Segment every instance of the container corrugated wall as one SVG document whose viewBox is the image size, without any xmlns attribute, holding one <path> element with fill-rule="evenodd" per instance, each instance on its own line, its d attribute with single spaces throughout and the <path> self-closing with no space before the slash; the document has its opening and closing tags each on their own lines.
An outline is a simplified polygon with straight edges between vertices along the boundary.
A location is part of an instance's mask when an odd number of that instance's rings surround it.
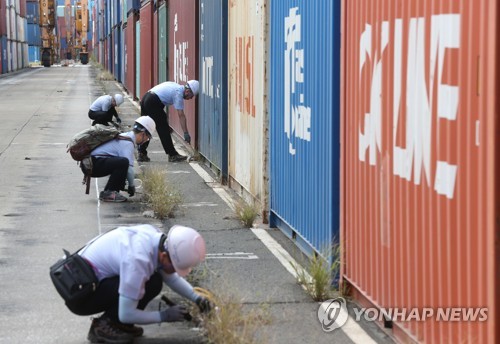
<svg viewBox="0 0 500 344">
<path fill-rule="evenodd" d="M 4 1 L 0 1 L 0 36 L 5 36 L 7 33 L 7 14 L 6 5 Z"/>
<path fill-rule="evenodd" d="M 124 28 L 125 42 L 125 53 L 126 57 L 125 64 L 125 87 L 128 91 L 131 96 L 135 98 L 136 91 L 135 82 L 136 72 L 136 53 L 135 49 L 136 43 L 135 36 L 136 38 L 136 31 L 137 15 L 133 13 L 128 17 L 126 27 Z"/>
<path fill-rule="evenodd" d="M 154 6 L 153 17 L 153 42 L 152 53 L 153 61 L 152 70 L 153 68 L 152 82 L 153 86 L 158 84 L 158 65 L 159 61 L 158 56 L 158 13 L 157 8 L 158 7 Z"/>
<path fill-rule="evenodd" d="M 270 136 L 270 225 L 278 228 L 297 241 L 297 245 L 308 254 L 328 248 L 339 235 L 339 222 L 340 120 L 339 116 L 340 54 L 340 1 L 316 1 L 303 2 L 289 1 L 271 1 L 271 49 Z"/>
<path fill-rule="evenodd" d="M 174 81 L 180 84 L 184 84 L 189 80 L 194 79 L 198 79 L 198 6 L 198 0 L 169 0 L 168 4 L 169 18 L 169 59 L 170 63 L 169 68 L 169 80 Z M 184 102 L 184 110 L 187 121 L 188 130 L 191 136 L 193 146 L 198 140 L 197 135 L 197 97 Z M 178 133 L 183 137 L 183 132 L 176 111 L 171 106 L 169 118 L 169 125 Z"/>
<path fill-rule="evenodd" d="M 147 91 L 153 87 L 153 52 L 152 54 L 153 46 L 153 7 L 151 2 L 148 2 L 142 6 L 140 12 L 140 47 L 141 45 L 140 54 L 140 97 L 142 97 Z"/>
<path fill-rule="evenodd" d="M 198 98 L 199 105 L 198 140 L 200 153 L 216 167 L 220 170 L 224 179 L 228 177 L 227 116 L 227 75 L 228 71 L 227 56 L 228 0 L 200 0 L 200 41 L 199 45 L 200 55 L 200 92 Z"/>
<path fill-rule="evenodd" d="M 135 97 L 139 100 L 142 96 L 142 94 L 140 94 L 141 72 L 141 24 L 140 20 L 137 20 L 135 24 Z"/>
<path fill-rule="evenodd" d="M 167 81 L 168 59 L 168 31 L 167 12 L 167 8 L 166 4 L 162 4 L 158 10 L 158 83 Z"/>
<path fill-rule="evenodd" d="M 496 1 L 480 0 L 473 1 L 361 0 L 343 2 L 345 15 L 343 44 L 342 175 L 343 242 L 345 249 L 343 278 L 351 285 L 354 295 L 359 299 L 377 306 L 404 309 L 431 308 L 435 314 L 424 321 L 402 321 L 392 318 L 394 335 L 403 342 L 413 340 L 430 343 L 500 343 L 500 243 L 499 166 L 500 160 L 498 87 L 499 83 L 499 9 Z M 458 315 L 459 321 L 440 321 L 436 314 L 440 308 L 464 308 Z M 463 320 L 469 306 L 478 315 L 477 308 L 487 307 L 487 321 Z"/>
<path fill-rule="evenodd" d="M 2 69 L 2 73 L 7 73 L 8 71 L 8 64 L 7 45 L 7 37 L 5 36 L 0 36 L 0 48 L 2 52 L 1 56 L 2 60 L 1 59 Z"/>
<path fill-rule="evenodd" d="M 229 12 L 228 44 L 229 92 L 228 121 L 229 157 L 229 185 L 234 189 L 241 192 L 242 196 L 261 205 L 266 197 L 267 190 L 263 179 L 267 174 L 267 139 L 268 127 L 267 118 L 268 84 L 266 78 L 266 50 L 268 42 L 267 27 L 267 16 L 266 9 L 269 1 L 257 1 L 244 0 L 230 3 Z"/>
</svg>

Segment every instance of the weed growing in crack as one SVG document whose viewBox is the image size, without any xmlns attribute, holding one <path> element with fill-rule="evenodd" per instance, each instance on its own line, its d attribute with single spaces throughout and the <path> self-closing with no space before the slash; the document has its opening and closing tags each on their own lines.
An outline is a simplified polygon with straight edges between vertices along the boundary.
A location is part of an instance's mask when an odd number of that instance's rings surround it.
<svg viewBox="0 0 500 344">
<path fill-rule="evenodd" d="M 163 219 L 167 217 L 173 217 L 173 213 L 175 209 L 182 201 L 179 191 L 169 184 L 167 181 L 163 170 L 157 167 L 148 167 L 143 169 L 141 175 L 142 183 L 142 187 L 144 191 L 145 199 L 146 203 L 151 207 L 155 214 L 159 219 Z"/>
</svg>

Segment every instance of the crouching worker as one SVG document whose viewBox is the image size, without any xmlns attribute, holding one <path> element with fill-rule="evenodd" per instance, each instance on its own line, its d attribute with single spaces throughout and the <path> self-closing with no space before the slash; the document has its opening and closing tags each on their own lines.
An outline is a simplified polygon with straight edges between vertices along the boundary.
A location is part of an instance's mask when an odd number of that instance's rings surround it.
<svg viewBox="0 0 500 344">
<path fill-rule="evenodd" d="M 92 125 L 99 124 L 108 125 L 112 120 L 115 116 L 117 123 L 122 123 L 115 108 L 121 105 L 124 101 L 123 95 L 119 94 L 115 94 L 114 96 L 109 95 L 105 95 L 101 96 L 94 101 L 91 105 L 88 114 L 89 118 L 93 120 Z"/>
<path fill-rule="evenodd" d="M 128 180 L 128 192 L 130 196 L 134 196 L 135 192 L 134 177 L 134 159 L 135 145 L 140 145 L 150 140 L 155 129 L 155 123 L 149 116 L 142 116 L 136 120 L 132 131 L 121 134 L 115 138 L 95 148 L 91 153 L 92 165 L 92 177 L 99 177 L 110 176 L 104 190 L 99 194 L 99 199 L 105 202 L 122 202 L 128 199 L 119 193 L 125 188 L 125 181 Z"/>
<path fill-rule="evenodd" d="M 183 321 L 188 313 L 184 306 L 175 305 L 163 310 L 155 311 L 144 311 L 146 305 L 160 293 L 164 283 L 181 296 L 196 303 L 202 312 L 210 309 L 210 302 L 202 296 L 197 294 L 191 285 L 182 277 L 189 273 L 193 267 L 204 260 L 206 252 L 205 242 L 201 235 L 192 228 L 176 225 L 171 228 L 167 236 L 151 225 L 138 225 L 130 227 L 119 227 L 104 234 L 80 250 L 79 254 L 92 266 L 99 280 L 98 286 L 94 292 L 80 300 L 66 303 L 70 311 L 78 315 L 90 315 L 104 312 L 99 318 L 93 318 L 87 339 L 93 343 L 131 343 L 134 337 L 143 335 L 143 328 L 135 325 L 142 324 Z"/>
</svg>

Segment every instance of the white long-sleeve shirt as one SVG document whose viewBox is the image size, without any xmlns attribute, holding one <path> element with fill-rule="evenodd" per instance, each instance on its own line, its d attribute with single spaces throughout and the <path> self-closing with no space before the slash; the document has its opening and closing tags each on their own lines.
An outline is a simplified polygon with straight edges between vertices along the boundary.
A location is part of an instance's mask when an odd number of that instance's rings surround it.
<svg viewBox="0 0 500 344">
<path fill-rule="evenodd" d="M 138 303 L 145 293 L 145 284 L 155 272 L 159 271 L 165 284 L 180 295 L 194 302 L 198 296 L 190 284 L 176 273 L 168 274 L 159 269 L 158 250 L 159 243 L 162 233 L 159 229 L 150 225 L 139 225 L 128 227 L 120 227 L 103 235 L 85 247 L 80 252 L 81 256 L 88 260 L 93 267 L 99 280 L 116 276 L 120 276 L 119 292 L 119 317 L 121 322 L 128 323 L 144 324 L 161 322 L 160 311 L 144 311 L 136 308 Z"/>
</svg>

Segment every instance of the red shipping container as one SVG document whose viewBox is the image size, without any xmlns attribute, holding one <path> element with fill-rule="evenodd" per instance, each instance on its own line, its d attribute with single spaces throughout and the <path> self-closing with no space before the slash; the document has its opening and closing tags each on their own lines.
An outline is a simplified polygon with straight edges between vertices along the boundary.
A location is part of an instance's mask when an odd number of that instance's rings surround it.
<svg viewBox="0 0 500 344">
<path fill-rule="evenodd" d="M 140 98 L 150 89 L 154 86 L 153 81 L 153 75 L 154 71 L 153 64 L 153 7 L 151 2 L 149 2 L 140 9 L 140 51 Z"/>
<path fill-rule="evenodd" d="M 499 6 L 494 0 L 459 1 L 449 0 L 343 0 L 342 65 L 342 203 L 343 281 L 350 285 L 355 297 L 364 304 L 399 311 L 406 310 L 406 316 L 392 314 L 393 334 L 401 341 L 418 341 L 430 343 L 500 343 L 500 337 L 500 159 L 498 90 L 499 86 Z M 415 308 L 416 318 L 407 317 Z M 421 317 L 425 308 L 427 317 Z"/>
<path fill-rule="evenodd" d="M 159 62 L 158 55 L 158 12 L 156 6 L 154 11 L 153 18 L 153 70 L 153 85 L 157 85 L 158 83 L 158 60 Z"/>
<path fill-rule="evenodd" d="M 21 17 L 25 18 L 26 16 L 26 0 L 20 0 L 20 6 L 19 13 Z"/>
<path fill-rule="evenodd" d="M 198 72 L 198 47 L 199 43 L 198 26 L 199 19 L 198 12 L 198 1 L 192 0 L 170 0 L 168 4 L 168 21 L 169 25 L 168 32 L 169 48 L 168 57 L 169 65 L 168 67 L 169 81 L 174 81 L 180 84 L 184 84 L 189 80 L 195 79 L 199 81 Z M 190 100 L 186 101 L 184 111 L 186 116 L 188 129 L 191 136 L 193 146 L 197 139 L 197 97 Z M 183 138 L 183 132 L 176 111 L 171 107 L 169 110 L 169 125 Z"/>
<path fill-rule="evenodd" d="M 136 53 L 135 49 L 136 45 L 136 33 L 137 15 L 131 12 L 127 20 L 126 28 L 125 26 L 124 30 L 125 42 L 125 48 L 124 46 L 126 56 L 125 61 L 125 87 L 130 95 L 135 99 L 136 89 L 136 79 L 135 75 L 136 69 Z"/>
</svg>

